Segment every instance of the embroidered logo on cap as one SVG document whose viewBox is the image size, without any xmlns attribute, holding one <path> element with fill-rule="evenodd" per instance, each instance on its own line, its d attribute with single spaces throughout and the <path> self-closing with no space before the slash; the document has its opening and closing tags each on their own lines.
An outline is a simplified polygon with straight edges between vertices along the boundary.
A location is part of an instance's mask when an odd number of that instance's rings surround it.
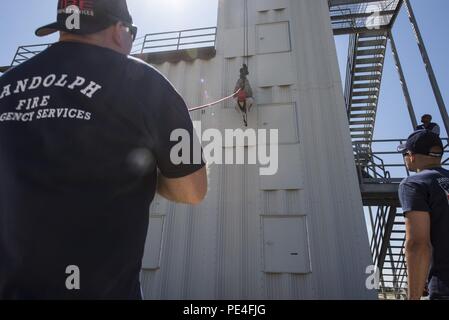
<svg viewBox="0 0 449 320">
<path fill-rule="evenodd" d="M 82 15 L 93 16 L 95 15 L 94 10 L 93 0 L 64 0 L 59 2 L 58 13 L 59 14 L 64 14 L 62 13 L 71 14 L 77 13 Z"/>
</svg>

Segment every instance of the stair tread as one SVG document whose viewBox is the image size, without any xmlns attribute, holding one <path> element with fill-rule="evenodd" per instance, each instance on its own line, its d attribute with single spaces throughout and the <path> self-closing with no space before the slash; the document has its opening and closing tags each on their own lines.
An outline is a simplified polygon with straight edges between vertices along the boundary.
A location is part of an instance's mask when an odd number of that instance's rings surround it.
<svg viewBox="0 0 449 320">
<path fill-rule="evenodd" d="M 373 118 L 374 116 L 374 114 L 351 114 L 350 117 L 353 118 Z"/>
<path fill-rule="evenodd" d="M 377 88 L 381 87 L 380 86 L 380 81 L 379 83 L 375 82 L 370 82 L 372 83 L 365 83 L 355 84 L 354 83 L 353 88 L 360 89 Z"/>
<path fill-rule="evenodd" d="M 356 67 L 355 70 L 356 73 L 371 72 L 381 72 L 382 70 L 382 66 L 372 66 L 368 67 Z"/>
<path fill-rule="evenodd" d="M 353 132 L 369 132 L 373 131 L 373 128 L 351 128 L 350 131 Z"/>
<path fill-rule="evenodd" d="M 354 81 L 380 81 L 382 76 L 379 72 L 379 74 L 373 75 L 358 75 L 354 76 Z"/>
<path fill-rule="evenodd" d="M 360 33 L 358 37 L 360 38 L 358 39 L 374 38 L 379 39 L 377 38 L 382 37 L 386 39 L 386 33 L 384 32 L 381 32 L 377 33 Z"/>
<path fill-rule="evenodd" d="M 374 123 L 374 121 L 350 121 L 350 126 L 361 125 L 373 125 Z"/>
<path fill-rule="evenodd" d="M 357 59 L 356 60 L 356 65 L 371 64 L 381 64 L 383 60 L 382 58 L 359 58 Z"/>
<path fill-rule="evenodd" d="M 359 40 L 357 43 L 358 47 L 370 47 L 381 46 L 385 46 L 387 42 L 386 39 L 377 39 L 375 40 Z"/>
<path fill-rule="evenodd" d="M 376 103 L 377 101 L 377 97 L 375 98 L 358 99 L 352 99 L 352 104 L 370 103 Z"/>
<path fill-rule="evenodd" d="M 356 97 L 365 96 L 376 96 L 376 98 L 379 92 L 377 91 L 354 91 L 353 94 L 353 96 L 358 96 Z"/>
<path fill-rule="evenodd" d="M 363 135 L 351 135 L 351 138 L 353 139 L 364 138 L 369 139 L 373 136 L 369 134 L 363 134 L 365 135 L 361 134 Z"/>
<path fill-rule="evenodd" d="M 385 48 L 381 49 L 366 49 L 358 50 L 357 52 L 357 56 L 364 56 L 377 55 L 381 55 L 385 53 Z"/>
<path fill-rule="evenodd" d="M 353 109 L 352 107 L 351 114 L 349 115 L 353 115 L 364 114 L 368 116 L 372 116 L 370 115 L 374 114 L 374 109 L 367 108 L 361 107 L 354 107 Z M 360 113 L 354 113 L 356 112 L 362 112 Z"/>
</svg>

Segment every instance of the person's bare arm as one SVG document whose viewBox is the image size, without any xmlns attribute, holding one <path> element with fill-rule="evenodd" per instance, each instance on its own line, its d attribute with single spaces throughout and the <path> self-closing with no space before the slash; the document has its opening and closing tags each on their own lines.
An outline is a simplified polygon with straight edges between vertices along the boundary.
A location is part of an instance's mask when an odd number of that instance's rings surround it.
<svg viewBox="0 0 449 320">
<path fill-rule="evenodd" d="M 408 276 L 408 294 L 410 300 L 417 300 L 421 299 L 425 286 L 430 266 L 431 254 L 432 249 L 430 237 L 430 216 L 429 212 L 411 211 L 406 214 L 406 256 Z"/>
<path fill-rule="evenodd" d="M 158 180 L 157 191 L 160 195 L 168 200 L 179 203 L 198 205 L 203 201 L 207 193 L 208 184 L 207 181 L 207 172 L 205 166 L 203 168 L 185 177 L 172 179 L 164 177 L 159 171 Z"/>
</svg>

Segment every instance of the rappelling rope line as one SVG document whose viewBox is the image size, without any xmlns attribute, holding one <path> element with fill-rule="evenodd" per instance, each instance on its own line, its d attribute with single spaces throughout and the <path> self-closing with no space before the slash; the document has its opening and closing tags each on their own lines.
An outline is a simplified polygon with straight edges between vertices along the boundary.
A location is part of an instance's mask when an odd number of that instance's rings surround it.
<svg viewBox="0 0 449 320">
<path fill-rule="evenodd" d="M 246 49 L 246 0 L 244 0 L 243 3 L 243 63 L 245 63 Z"/>
<path fill-rule="evenodd" d="M 245 64 L 245 60 L 246 61 L 246 65 L 248 64 L 249 50 L 249 17 L 248 0 L 244 0 L 244 18 L 243 49 L 243 60 Z M 242 90 L 241 88 L 231 95 L 211 103 L 196 107 L 188 109 L 189 112 L 197 111 L 211 107 L 228 100 L 233 98 Z"/>
<path fill-rule="evenodd" d="M 241 88 L 231 95 L 216 101 L 200 106 L 188 109 L 189 112 L 195 111 L 208 108 L 216 105 L 230 99 L 235 97 L 241 90 Z"/>
</svg>

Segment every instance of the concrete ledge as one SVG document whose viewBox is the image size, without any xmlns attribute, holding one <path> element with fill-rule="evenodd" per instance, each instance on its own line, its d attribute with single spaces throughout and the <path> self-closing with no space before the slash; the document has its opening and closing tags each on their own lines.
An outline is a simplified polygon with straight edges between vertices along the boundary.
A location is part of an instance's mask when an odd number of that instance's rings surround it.
<svg viewBox="0 0 449 320">
<path fill-rule="evenodd" d="M 0 73 L 3 73 L 7 71 L 12 67 L 9 66 L 1 66 L 0 69 Z"/>
<path fill-rule="evenodd" d="M 398 193 L 399 184 L 393 183 L 388 183 L 384 184 L 361 184 L 360 188 L 362 195 L 363 204 L 366 206 L 390 206 L 401 207 L 400 203 Z"/>
<path fill-rule="evenodd" d="M 188 49 L 173 51 L 157 52 L 138 54 L 132 55 L 144 61 L 151 64 L 161 64 L 165 62 L 169 62 L 173 63 L 181 61 L 193 61 L 199 59 L 206 60 L 210 60 L 216 56 L 216 51 L 215 47 L 206 47 L 202 48 L 198 48 Z"/>
</svg>

